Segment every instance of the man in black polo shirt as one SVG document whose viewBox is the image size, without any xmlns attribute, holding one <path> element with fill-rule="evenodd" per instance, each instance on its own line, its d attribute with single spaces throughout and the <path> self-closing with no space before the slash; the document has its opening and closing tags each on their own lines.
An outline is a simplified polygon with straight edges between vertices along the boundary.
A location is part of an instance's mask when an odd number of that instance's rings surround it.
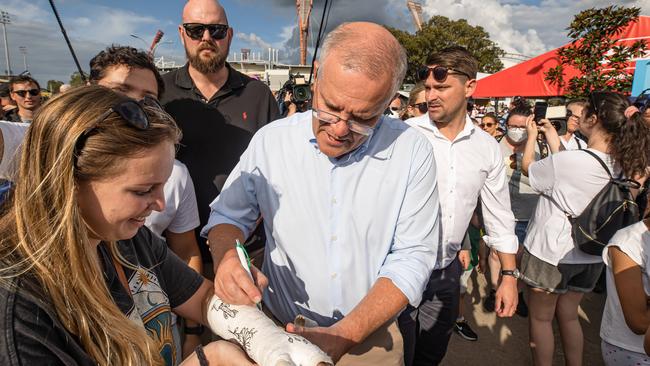
<svg viewBox="0 0 650 366">
<path fill-rule="evenodd" d="M 186 165 L 195 184 L 201 226 L 205 225 L 210 212 L 209 204 L 217 196 L 227 177 L 248 145 L 253 134 L 264 125 L 279 117 L 278 105 L 266 85 L 233 69 L 226 61 L 234 30 L 229 27 L 225 10 L 216 0 L 189 0 L 184 8 L 182 18 L 183 24 L 179 26 L 180 37 L 184 45 L 188 63 L 179 69 L 163 75 L 165 90 L 160 99 L 165 108 L 175 119 L 183 133 L 180 149 L 176 157 Z M 207 252 L 207 246 L 201 245 L 203 258 L 212 258 Z"/>
</svg>

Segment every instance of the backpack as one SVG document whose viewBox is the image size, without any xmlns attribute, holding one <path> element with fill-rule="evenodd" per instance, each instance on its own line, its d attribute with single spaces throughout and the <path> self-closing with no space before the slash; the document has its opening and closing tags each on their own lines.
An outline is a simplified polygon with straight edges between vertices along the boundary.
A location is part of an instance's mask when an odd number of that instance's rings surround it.
<svg viewBox="0 0 650 366">
<path fill-rule="evenodd" d="M 609 181 L 587 206 L 579 216 L 573 217 L 564 211 L 572 226 L 572 237 L 576 246 L 582 251 L 588 254 L 600 256 L 611 238 L 619 229 L 640 221 L 639 207 L 635 201 L 630 189 L 640 187 L 639 183 L 630 179 L 614 178 L 605 163 L 595 154 L 588 150 L 580 150 L 589 154 L 595 158 L 605 170 L 609 177 Z"/>
</svg>

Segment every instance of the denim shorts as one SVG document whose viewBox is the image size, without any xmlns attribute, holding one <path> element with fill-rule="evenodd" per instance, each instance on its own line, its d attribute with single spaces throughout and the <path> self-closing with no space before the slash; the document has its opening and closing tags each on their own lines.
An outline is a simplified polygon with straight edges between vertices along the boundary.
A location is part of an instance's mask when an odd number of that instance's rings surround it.
<svg viewBox="0 0 650 366">
<path fill-rule="evenodd" d="M 521 279 L 529 286 L 535 288 L 539 288 L 551 293 L 560 294 L 570 291 L 587 293 L 592 291 L 596 284 L 600 276 L 604 263 L 578 264 L 573 264 L 561 263 L 556 266 L 543 261 L 528 252 L 528 250 L 524 250 L 521 262 Z"/>
</svg>

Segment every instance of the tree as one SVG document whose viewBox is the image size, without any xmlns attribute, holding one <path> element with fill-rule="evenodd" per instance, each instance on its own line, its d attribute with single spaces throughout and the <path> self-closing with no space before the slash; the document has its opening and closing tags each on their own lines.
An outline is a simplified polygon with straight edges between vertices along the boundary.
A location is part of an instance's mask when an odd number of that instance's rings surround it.
<svg viewBox="0 0 650 366">
<path fill-rule="evenodd" d="M 405 49 L 408 56 L 408 69 L 406 82 L 415 82 L 415 76 L 417 69 L 424 65 L 428 56 L 432 53 L 453 45 L 459 45 L 465 47 L 479 62 L 479 72 L 494 73 L 504 68 L 499 58 L 505 54 L 489 37 L 489 33 L 479 26 L 471 26 L 465 19 L 453 20 L 443 16 L 433 16 L 427 23 L 423 25 L 422 30 L 412 34 L 393 28 L 387 27 Z"/>
<path fill-rule="evenodd" d="M 69 84 L 73 87 L 76 87 L 85 85 L 85 83 L 82 78 L 79 72 L 77 71 L 75 71 L 71 76 Z"/>
<path fill-rule="evenodd" d="M 51 92 L 49 93 L 55 94 L 59 92 L 59 90 L 60 86 L 64 84 L 62 81 L 54 80 L 48 80 L 47 85 L 47 89 Z"/>
<path fill-rule="evenodd" d="M 584 97 L 594 90 L 608 90 L 625 93 L 629 93 L 634 76 L 624 71 L 631 59 L 643 56 L 647 48 L 645 40 L 638 40 L 629 46 L 616 44 L 616 35 L 625 27 L 632 22 L 638 21 L 640 8 L 627 8 L 613 5 L 608 7 L 599 9 L 590 8 L 577 14 L 568 28 L 568 35 L 572 42 L 556 52 L 560 64 L 546 72 L 545 77 L 552 83 L 565 88 L 568 97 Z M 572 66 L 582 74 L 564 81 L 564 66 Z"/>
</svg>

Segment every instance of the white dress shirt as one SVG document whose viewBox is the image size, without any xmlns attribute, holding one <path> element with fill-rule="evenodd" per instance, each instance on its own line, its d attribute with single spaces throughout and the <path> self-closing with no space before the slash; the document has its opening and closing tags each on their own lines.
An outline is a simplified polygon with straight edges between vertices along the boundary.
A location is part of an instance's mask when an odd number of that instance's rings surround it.
<svg viewBox="0 0 650 366">
<path fill-rule="evenodd" d="M 282 323 L 292 322 L 298 313 L 308 317 L 322 326 L 329 326 L 350 312 L 367 294 L 379 277 L 388 278 L 408 299 L 411 305 L 418 306 L 435 263 L 439 244 L 439 208 L 435 164 L 432 148 L 423 136 L 401 121 L 382 116 L 371 137 L 355 150 L 338 159 L 329 158 L 319 150 L 312 128 L 312 113 L 308 111 L 266 125 L 256 133 L 227 180 L 222 191 L 212 204 L 209 221 L 202 231 L 204 237 L 211 227 L 221 223 L 236 225 L 247 236 L 254 227 L 259 213 L 263 218 L 267 240 L 262 270 L 271 282 L 263 295 L 265 304 Z"/>
<path fill-rule="evenodd" d="M 459 251 L 479 196 L 482 202 L 482 212 L 487 235 L 483 238 L 487 245 L 502 253 L 517 253 L 518 241 L 514 233 L 515 219 L 511 210 L 508 184 L 502 152 L 495 138 L 475 126 L 467 116 L 464 128 L 453 141 L 448 140 L 430 120 L 428 113 L 405 121 L 424 134 L 433 146 L 436 163 L 441 209 L 442 238 L 441 253 L 436 264 L 436 269 L 444 268 L 452 262 Z"/>
</svg>

